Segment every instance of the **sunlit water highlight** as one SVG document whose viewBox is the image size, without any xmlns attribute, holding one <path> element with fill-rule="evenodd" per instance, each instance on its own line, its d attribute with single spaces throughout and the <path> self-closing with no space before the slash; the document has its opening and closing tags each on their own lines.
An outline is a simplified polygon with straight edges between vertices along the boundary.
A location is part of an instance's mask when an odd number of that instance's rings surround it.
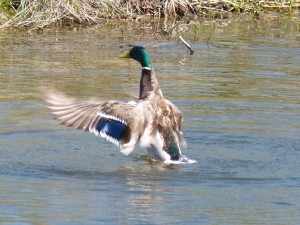
<svg viewBox="0 0 300 225">
<path fill-rule="evenodd" d="M 22 33 L 6 33 L 0 36 L 0 177 L 0 224 L 298 224 L 300 220 L 300 81 L 300 53 L 299 24 L 280 20 L 270 23 L 258 20 L 241 22 L 237 20 L 219 25 L 207 44 L 206 40 L 210 33 L 203 30 L 191 29 L 183 35 L 193 46 L 195 54 L 190 56 L 185 47 L 174 39 L 167 40 L 166 36 L 154 34 L 149 24 L 143 24 L 142 35 L 133 27 L 102 26 L 91 28 L 83 28 L 47 34 L 29 35 Z M 184 115 L 183 131 L 188 147 L 182 153 L 198 163 L 180 165 L 166 164 L 149 160 L 144 149 L 138 148 L 130 157 L 123 156 L 116 147 L 95 136 L 58 125 L 49 114 L 41 98 L 40 87 L 54 87 L 72 96 L 80 98 L 96 97 L 106 99 L 117 99 L 128 101 L 138 94 L 140 67 L 135 61 L 117 59 L 118 54 L 127 51 L 126 43 L 146 45 L 151 55 L 164 95 L 179 107 Z M 203 24 L 204 28 L 211 28 L 211 24 Z"/>
</svg>

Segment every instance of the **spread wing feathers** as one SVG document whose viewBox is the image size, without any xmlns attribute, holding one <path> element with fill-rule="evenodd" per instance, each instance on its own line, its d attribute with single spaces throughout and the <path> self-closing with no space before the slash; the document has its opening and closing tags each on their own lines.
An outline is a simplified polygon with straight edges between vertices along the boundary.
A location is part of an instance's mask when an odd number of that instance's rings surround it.
<svg viewBox="0 0 300 225">
<path fill-rule="evenodd" d="M 175 132 L 177 137 L 177 139 L 179 143 L 180 147 L 184 149 L 187 148 L 187 144 L 183 137 L 182 128 L 182 122 L 183 118 L 181 113 L 179 109 L 174 105 L 170 102 L 174 111 L 174 117 L 175 123 L 177 128 Z"/>
<path fill-rule="evenodd" d="M 186 143 L 182 135 L 182 130 L 181 132 L 182 124 L 182 115 L 179 109 L 172 103 L 168 100 L 164 98 L 164 104 L 161 104 L 159 108 L 158 106 L 157 113 L 157 118 L 158 126 L 162 128 L 160 132 L 164 139 L 169 140 L 169 141 L 164 142 L 170 144 L 171 140 L 170 141 L 170 137 L 174 137 L 173 138 L 172 142 L 176 145 L 178 149 L 187 147 Z M 166 149 L 169 149 L 170 146 L 165 146 Z"/>
<path fill-rule="evenodd" d="M 59 122 L 64 125 L 85 131 L 93 132 L 98 136 L 104 137 L 109 141 L 121 147 L 121 152 L 126 155 L 130 154 L 134 149 L 143 131 L 144 117 L 143 108 L 137 104 L 127 103 L 112 100 L 108 101 L 103 101 L 94 99 L 88 100 L 76 100 L 56 91 L 47 91 L 49 92 L 44 92 L 45 100 L 49 105 L 48 106 L 52 113 Z"/>
</svg>

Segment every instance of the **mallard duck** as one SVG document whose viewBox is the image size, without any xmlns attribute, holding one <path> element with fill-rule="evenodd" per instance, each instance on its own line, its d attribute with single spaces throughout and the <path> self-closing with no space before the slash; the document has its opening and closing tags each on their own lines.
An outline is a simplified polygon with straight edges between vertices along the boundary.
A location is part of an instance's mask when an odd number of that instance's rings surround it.
<svg viewBox="0 0 300 225">
<path fill-rule="evenodd" d="M 91 132 L 98 136 L 102 137 L 120 147 L 120 150 L 123 154 L 128 155 L 133 152 L 139 140 L 142 147 L 146 148 L 150 159 L 166 161 L 181 161 L 184 157 L 181 152 L 181 148 L 186 145 L 181 133 L 182 115 L 179 109 L 168 100 L 164 98 L 157 79 L 147 50 L 143 47 L 139 46 L 135 46 L 128 53 L 118 56 L 121 58 L 131 58 L 138 61 L 142 67 L 139 96 L 138 102 L 124 102 L 113 100 L 79 100 L 68 97 L 61 93 L 52 91 L 45 92 L 45 101 L 49 104 L 48 108 L 52 111 L 52 113 L 61 124 L 81 130 Z"/>
</svg>

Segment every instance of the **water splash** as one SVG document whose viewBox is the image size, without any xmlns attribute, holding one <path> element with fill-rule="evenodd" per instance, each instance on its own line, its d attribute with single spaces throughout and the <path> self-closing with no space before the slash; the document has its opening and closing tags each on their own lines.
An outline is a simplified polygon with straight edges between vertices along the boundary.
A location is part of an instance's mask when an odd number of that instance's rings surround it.
<svg viewBox="0 0 300 225">
<path fill-rule="evenodd" d="M 189 157 L 182 155 L 184 156 L 181 156 L 179 160 L 167 160 L 163 162 L 166 164 L 190 164 L 197 163 L 197 161 L 192 159 L 187 158 Z"/>
</svg>

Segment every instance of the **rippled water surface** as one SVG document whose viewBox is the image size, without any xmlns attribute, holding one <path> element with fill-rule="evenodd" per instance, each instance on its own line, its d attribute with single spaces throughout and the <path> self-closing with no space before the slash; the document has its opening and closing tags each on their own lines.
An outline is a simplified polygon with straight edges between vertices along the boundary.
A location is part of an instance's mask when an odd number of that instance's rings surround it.
<svg viewBox="0 0 300 225">
<path fill-rule="evenodd" d="M 256 20 L 239 18 L 231 21 L 201 22 L 194 24 L 184 31 L 178 28 L 181 35 L 191 44 L 196 52 L 191 56 L 171 31 L 167 36 L 155 28 L 155 24 L 147 23 L 132 27 L 125 24 L 70 29 L 42 34 L 30 34 L 19 32 L 2 32 L 0 39 L 0 224 L 298 224 L 300 220 L 300 41 L 299 22 L 285 19 Z M 164 95 L 175 103 L 184 114 L 183 131 L 189 147 L 183 153 L 199 163 L 184 165 L 168 165 L 147 160 L 146 151 L 140 147 L 128 157 L 122 155 L 116 147 L 93 135 L 61 126 L 53 120 L 41 99 L 41 88 L 55 88 L 77 98 L 97 97 L 104 99 L 130 100 L 137 95 L 141 68 L 135 61 L 116 58 L 128 49 L 127 44 L 144 44 L 149 51 Z"/>
</svg>

